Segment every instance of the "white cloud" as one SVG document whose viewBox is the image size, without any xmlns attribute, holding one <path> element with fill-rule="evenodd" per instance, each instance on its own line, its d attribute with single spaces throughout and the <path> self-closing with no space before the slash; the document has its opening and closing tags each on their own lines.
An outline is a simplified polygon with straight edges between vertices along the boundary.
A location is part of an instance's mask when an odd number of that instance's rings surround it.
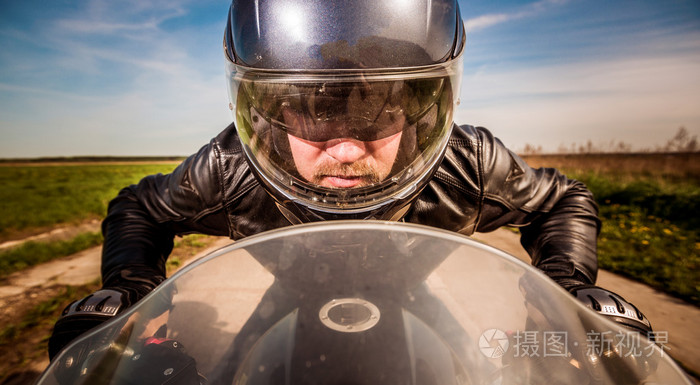
<svg viewBox="0 0 700 385">
<path fill-rule="evenodd" d="M 546 150 L 555 151 L 559 145 L 573 143 L 623 141 L 637 148 L 652 148 L 670 138 L 679 126 L 684 126 L 693 133 L 700 134 L 700 63 L 700 51 L 693 53 L 668 57 L 637 57 L 575 63 L 494 73 L 487 70 L 466 76 L 463 85 L 462 105 L 455 118 L 456 122 L 488 126 L 510 146 L 520 148 L 526 143 L 544 146 Z"/>
<path fill-rule="evenodd" d="M 87 33 L 92 34 L 97 33 L 110 34 L 122 31 L 132 31 L 155 30 L 158 24 L 156 20 L 150 20 L 146 22 L 137 24 L 131 23 L 129 24 L 89 20 L 71 19 L 63 19 L 56 22 L 57 27 L 63 30 L 78 33 Z"/>
<path fill-rule="evenodd" d="M 88 96 L 67 92 L 59 91 L 28 86 L 24 86 L 2 83 L 0 83 L 0 91 L 15 94 L 23 94 L 38 95 L 46 97 L 66 99 L 77 102 L 90 100 L 92 99 Z"/>
<path fill-rule="evenodd" d="M 16 68 L 35 69 L 26 76 L 31 81 L 24 83 L 0 83 L 0 97 L 9 102 L 0 106 L 1 126 L 4 140 L 0 145 L 1 157 L 21 157 L 75 155 L 188 155 L 230 123 L 223 73 L 223 58 L 212 63 L 220 43 L 221 36 L 210 36 L 209 30 L 183 28 L 163 29 L 163 22 L 186 14 L 182 1 L 162 1 L 162 7 L 152 2 L 90 1 L 80 14 L 46 23 L 44 28 L 30 36 L 35 45 L 43 48 L 40 66 L 35 66 L 37 54 L 16 59 Z M 198 55 L 211 44 L 212 55 Z"/>
<path fill-rule="evenodd" d="M 465 22 L 465 27 L 468 32 L 471 32 L 487 28 L 491 26 L 495 25 L 511 20 L 516 16 L 513 14 L 490 14 L 479 16 L 475 18 L 469 19 Z"/>
<path fill-rule="evenodd" d="M 184 78 L 167 83 L 159 79 L 143 79 L 142 87 L 120 94 L 109 94 L 90 97 L 56 92 L 45 93 L 35 89 L 0 86 L 2 92 L 22 93 L 23 103 L 34 107 L 34 111 L 17 114 L 4 114 L 1 123 L 4 141 L 0 141 L 0 154 L 4 157 L 20 157 L 86 155 L 187 155 L 195 151 L 226 126 L 232 119 L 227 107 L 225 87 L 222 76 L 201 81 Z"/>
<path fill-rule="evenodd" d="M 535 16 L 549 9 L 552 6 L 566 3 L 566 0 L 542 0 L 514 10 L 513 12 L 507 13 L 488 14 L 469 19 L 465 21 L 465 27 L 468 32 L 473 32 L 491 27 L 496 25 L 515 20 Z"/>
<path fill-rule="evenodd" d="M 121 2 L 106 2 L 99 12 L 88 12 L 78 15 L 73 15 L 69 18 L 55 20 L 55 26 L 60 30 L 71 33 L 102 34 L 114 34 L 124 32 L 147 32 L 157 30 L 162 23 L 171 19 L 186 15 L 186 11 L 178 4 L 174 2 L 168 4 L 168 8 L 141 7 L 137 10 Z M 142 4 L 149 4 L 149 2 L 138 2 Z"/>
</svg>

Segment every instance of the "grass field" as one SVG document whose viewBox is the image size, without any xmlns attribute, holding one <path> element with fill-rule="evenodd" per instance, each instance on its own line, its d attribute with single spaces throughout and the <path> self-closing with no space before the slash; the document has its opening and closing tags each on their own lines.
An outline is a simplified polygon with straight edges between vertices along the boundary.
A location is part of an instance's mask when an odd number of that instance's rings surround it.
<svg viewBox="0 0 700 385">
<path fill-rule="evenodd" d="M 17 247 L 8 248 L 0 252 L 0 279 L 14 272 L 45 262 L 58 258 L 70 255 L 89 248 L 95 246 L 102 244 L 103 240 L 102 234 L 98 232 L 85 232 L 78 234 L 70 239 L 47 242 L 28 241 L 22 243 Z"/>
<path fill-rule="evenodd" d="M 570 177 L 584 182 L 594 194 L 600 208 L 600 216 L 603 222 L 598 246 L 600 267 L 629 277 L 700 306 L 700 184 L 700 154 L 641 154 L 625 156 L 617 154 L 524 157 L 532 167 L 558 167 Z"/>
<path fill-rule="evenodd" d="M 76 164 L 66 163 L 46 165 L 0 165 L 0 232 L 0 241 L 6 240 L 37 232 L 58 224 L 75 223 L 91 218 L 102 218 L 106 213 L 107 205 L 111 199 L 115 197 L 121 188 L 139 181 L 144 175 L 171 172 L 178 163 L 136 164 Z"/>
</svg>

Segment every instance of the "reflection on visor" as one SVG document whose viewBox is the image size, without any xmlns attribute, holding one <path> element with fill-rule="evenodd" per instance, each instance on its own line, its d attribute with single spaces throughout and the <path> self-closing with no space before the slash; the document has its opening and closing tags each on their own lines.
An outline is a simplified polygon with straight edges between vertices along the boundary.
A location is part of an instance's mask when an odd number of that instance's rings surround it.
<svg viewBox="0 0 700 385">
<path fill-rule="evenodd" d="M 417 121 L 435 105 L 444 85 L 444 78 L 396 81 L 358 82 L 334 84 L 326 83 L 313 85 L 269 83 L 245 84 L 253 106 L 257 113 L 275 127 L 296 137 L 315 142 L 328 141 L 337 138 L 352 138 L 362 141 L 373 141 L 385 138 L 396 134 Z"/>
<path fill-rule="evenodd" d="M 273 121 L 272 123 L 289 134 L 302 139 L 315 142 L 323 142 L 338 138 L 351 138 L 362 141 L 374 141 L 394 135 L 402 131 L 405 126 L 402 111 L 384 113 L 374 122 L 356 118 L 325 120 L 317 120 L 289 109 L 283 109 L 284 122 Z"/>
</svg>

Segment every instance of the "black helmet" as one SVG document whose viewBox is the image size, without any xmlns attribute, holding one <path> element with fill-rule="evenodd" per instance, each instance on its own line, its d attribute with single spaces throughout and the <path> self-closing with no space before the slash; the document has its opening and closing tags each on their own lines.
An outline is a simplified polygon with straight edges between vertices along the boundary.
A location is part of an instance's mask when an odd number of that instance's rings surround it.
<svg viewBox="0 0 700 385">
<path fill-rule="evenodd" d="M 465 40 L 462 20 L 456 0 L 366 0 L 342 2 L 323 0 L 233 0 L 224 37 L 230 102 L 240 139 L 252 170 L 289 220 L 295 223 L 327 219 L 399 219 L 432 176 L 443 156 L 452 127 L 453 108 L 458 102 L 462 67 L 461 56 Z"/>
</svg>

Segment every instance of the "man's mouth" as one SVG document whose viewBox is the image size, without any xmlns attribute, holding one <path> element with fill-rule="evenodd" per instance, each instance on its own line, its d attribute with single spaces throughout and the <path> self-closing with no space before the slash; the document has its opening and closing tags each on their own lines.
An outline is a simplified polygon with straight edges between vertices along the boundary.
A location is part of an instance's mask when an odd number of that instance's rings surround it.
<svg viewBox="0 0 700 385">
<path fill-rule="evenodd" d="M 366 176 L 338 175 L 325 175 L 320 178 L 320 182 L 319 184 L 325 187 L 336 188 L 349 188 L 365 186 L 371 184 L 370 179 Z"/>
<path fill-rule="evenodd" d="M 326 163 L 318 166 L 312 182 L 323 187 L 334 188 L 350 188 L 363 187 L 380 182 L 379 177 L 373 167 L 365 163 L 341 164 L 334 164 Z"/>
</svg>

